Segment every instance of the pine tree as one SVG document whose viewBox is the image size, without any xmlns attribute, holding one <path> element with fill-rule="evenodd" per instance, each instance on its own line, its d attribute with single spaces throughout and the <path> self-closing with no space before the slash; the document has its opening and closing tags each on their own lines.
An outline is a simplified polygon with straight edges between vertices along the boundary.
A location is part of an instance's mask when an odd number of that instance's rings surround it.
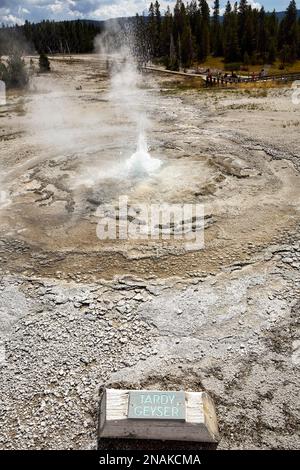
<svg viewBox="0 0 300 470">
<path fill-rule="evenodd" d="M 188 19 L 186 18 L 181 39 L 182 51 L 182 58 L 181 56 L 183 68 L 184 67 L 189 67 L 191 64 L 193 60 L 193 45 L 191 28 Z"/>
<path fill-rule="evenodd" d="M 291 0 L 286 12 L 285 16 L 280 25 L 279 36 L 279 48 L 281 52 L 281 57 L 287 61 L 291 62 L 295 61 L 298 56 L 299 58 L 299 24 L 297 20 L 297 9 L 295 0 Z"/>
<path fill-rule="evenodd" d="M 212 22 L 211 31 L 211 46 L 212 52 L 214 56 L 221 56 L 223 53 L 222 39 L 221 34 L 222 34 L 220 20 L 220 0 L 215 0 L 214 3 Z"/>
<path fill-rule="evenodd" d="M 268 46 L 270 38 L 269 37 L 266 25 L 266 14 L 263 6 L 260 10 L 259 15 L 258 25 L 257 44 L 257 52 L 260 58 L 263 63 L 267 60 L 268 56 Z"/>
<path fill-rule="evenodd" d="M 240 60 L 241 56 L 238 37 L 238 17 L 237 6 L 236 4 L 233 10 L 232 10 L 230 2 L 228 1 L 225 11 L 224 18 L 224 56 L 225 62 L 230 63 L 236 62 Z"/>
<path fill-rule="evenodd" d="M 171 32 L 170 41 L 170 46 L 169 57 L 168 68 L 173 71 L 178 71 L 179 69 L 179 62 L 175 45 L 173 34 Z"/>
<path fill-rule="evenodd" d="M 240 2 L 238 8 L 238 36 L 239 42 L 241 45 L 244 35 L 247 18 L 249 8 L 247 0 L 240 0 Z M 242 54 L 246 51 L 242 50 Z"/>
<path fill-rule="evenodd" d="M 266 21 L 268 34 L 267 45 L 268 62 L 271 63 L 275 62 L 277 56 L 278 42 L 278 21 L 275 10 L 273 10 L 272 14 L 267 17 Z"/>
<path fill-rule="evenodd" d="M 48 72 L 49 72 L 51 68 L 50 66 L 50 62 L 46 54 L 45 53 L 41 53 L 39 59 L 39 65 L 40 71 L 41 73 Z"/>
<path fill-rule="evenodd" d="M 24 60 L 22 56 L 18 50 L 14 50 L 10 56 L 8 57 L 6 71 L 4 78 L 7 88 L 24 88 L 27 84 L 29 79 Z"/>
<path fill-rule="evenodd" d="M 246 16 L 244 30 L 240 46 L 241 50 L 241 54 L 248 53 L 250 57 L 253 57 L 255 53 L 255 38 L 254 25 L 252 8 L 250 7 L 249 6 Z"/>
<path fill-rule="evenodd" d="M 148 18 L 149 29 L 150 47 L 150 53 L 152 57 L 155 57 L 155 47 L 156 27 L 156 23 L 154 5 L 151 1 L 150 7 L 149 5 Z"/>
<path fill-rule="evenodd" d="M 154 49 L 155 54 L 156 58 L 161 56 L 161 20 L 160 5 L 158 1 L 156 0 L 155 4 L 154 5 L 155 25 Z"/>
<path fill-rule="evenodd" d="M 200 6 L 200 26 L 199 49 L 199 57 L 200 61 L 205 61 L 210 52 L 210 9 L 206 0 L 200 0 L 199 4 Z"/>
<path fill-rule="evenodd" d="M 169 60 L 170 54 L 170 47 L 171 39 L 173 24 L 173 18 L 170 9 L 170 7 L 168 6 L 165 14 L 162 20 L 161 27 L 161 45 L 160 43 L 161 54 L 164 58 L 164 61 Z M 173 44 L 174 42 L 174 37 L 173 39 Z"/>
</svg>

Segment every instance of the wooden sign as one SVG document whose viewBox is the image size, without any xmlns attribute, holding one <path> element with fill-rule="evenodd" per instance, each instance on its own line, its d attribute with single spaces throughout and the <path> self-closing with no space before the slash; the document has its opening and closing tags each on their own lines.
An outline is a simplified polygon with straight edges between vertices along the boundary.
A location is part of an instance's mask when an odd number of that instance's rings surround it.
<svg viewBox="0 0 300 470">
<path fill-rule="evenodd" d="M 101 398 L 99 431 L 100 437 L 109 438 L 125 438 L 207 442 L 218 442 L 219 436 L 217 421 L 214 404 L 209 395 L 205 392 L 164 391 L 105 389 Z"/>
</svg>

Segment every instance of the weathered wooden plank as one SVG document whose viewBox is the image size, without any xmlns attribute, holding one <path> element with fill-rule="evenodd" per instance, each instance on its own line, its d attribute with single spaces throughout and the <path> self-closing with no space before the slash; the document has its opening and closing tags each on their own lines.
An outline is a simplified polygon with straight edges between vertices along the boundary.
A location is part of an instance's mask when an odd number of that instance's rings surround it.
<svg viewBox="0 0 300 470">
<path fill-rule="evenodd" d="M 219 438 L 219 434 L 215 409 L 213 401 L 206 392 L 184 392 L 185 398 L 185 420 L 177 420 L 167 418 L 153 419 L 134 419 L 128 418 L 129 394 L 131 390 L 109 389 L 105 389 L 101 399 L 100 408 L 100 420 L 99 431 L 100 437 L 113 438 L 128 438 L 145 439 L 168 440 L 186 441 L 209 442 L 218 442 Z M 162 406 L 159 403 L 153 406 Z M 139 391 L 147 394 L 147 391 Z M 145 406 L 149 406 L 146 402 Z M 153 407 L 151 409 L 155 411 Z"/>
<path fill-rule="evenodd" d="M 197 78 L 202 80 L 203 81 L 204 81 L 206 76 L 205 74 L 191 73 L 179 71 L 172 71 L 170 70 L 157 67 L 146 66 L 142 68 L 142 70 L 151 72 L 155 72 L 159 73 L 166 74 L 181 76 L 191 78 Z"/>
</svg>

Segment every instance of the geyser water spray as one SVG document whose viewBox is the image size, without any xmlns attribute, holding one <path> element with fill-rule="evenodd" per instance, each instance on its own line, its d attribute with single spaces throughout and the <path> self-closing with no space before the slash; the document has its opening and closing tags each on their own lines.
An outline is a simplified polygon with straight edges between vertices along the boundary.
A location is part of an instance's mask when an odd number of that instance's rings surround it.
<svg viewBox="0 0 300 470">
<path fill-rule="evenodd" d="M 126 162 L 126 166 L 130 173 L 135 175 L 150 174 L 154 172 L 160 168 L 162 163 L 159 159 L 152 158 L 149 153 L 146 139 L 145 134 L 141 132 L 138 137 L 138 143 L 136 151 Z"/>
<path fill-rule="evenodd" d="M 147 143 L 147 132 L 150 128 L 150 123 L 146 111 L 148 97 L 147 92 L 143 86 L 143 79 L 142 75 L 138 70 L 137 62 L 134 56 L 134 38 L 130 31 L 122 29 L 115 21 L 106 32 L 97 39 L 96 46 L 99 52 L 108 58 L 109 69 L 111 78 L 110 83 L 110 88 L 108 96 L 111 103 L 121 119 L 126 118 L 135 128 L 136 140 L 136 150 L 128 159 L 125 163 L 127 170 L 134 175 L 151 174 L 160 168 L 161 162 L 159 159 L 151 157 Z"/>
</svg>

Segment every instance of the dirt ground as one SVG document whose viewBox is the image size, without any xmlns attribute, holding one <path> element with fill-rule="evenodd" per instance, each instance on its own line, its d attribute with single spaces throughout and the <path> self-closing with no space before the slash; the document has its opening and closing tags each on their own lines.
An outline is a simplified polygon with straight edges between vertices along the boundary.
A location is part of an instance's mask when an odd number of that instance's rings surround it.
<svg viewBox="0 0 300 470">
<path fill-rule="evenodd" d="M 206 89 L 184 79 L 145 73 L 138 107 L 132 98 L 126 113 L 120 103 L 123 94 L 112 94 L 105 61 L 96 56 L 78 56 L 73 58 L 53 57 L 51 74 L 34 77 L 29 91 L 24 94 L 10 93 L 6 106 L 0 107 L 0 276 L 0 449 L 89 449 L 114 445 L 98 441 L 97 428 L 100 388 L 107 385 L 196 390 L 207 390 L 215 400 L 221 435 L 220 449 L 298 449 L 300 444 L 299 427 L 300 409 L 299 394 L 300 340 L 299 320 L 300 256 L 299 224 L 300 106 L 292 103 L 292 88 L 250 89 Z M 197 251 L 187 251 L 178 241 L 100 241 L 96 234 L 98 208 L 103 204 L 115 204 L 121 195 L 127 195 L 131 204 L 146 203 L 203 204 L 205 209 L 205 248 Z M 139 105 L 147 115 L 147 137 L 152 156 L 161 159 L 162 166 L 155 174 L 132 177 L 125 171 L 125 162 L 136 149 L 136 114 Z"/>
</svg>

